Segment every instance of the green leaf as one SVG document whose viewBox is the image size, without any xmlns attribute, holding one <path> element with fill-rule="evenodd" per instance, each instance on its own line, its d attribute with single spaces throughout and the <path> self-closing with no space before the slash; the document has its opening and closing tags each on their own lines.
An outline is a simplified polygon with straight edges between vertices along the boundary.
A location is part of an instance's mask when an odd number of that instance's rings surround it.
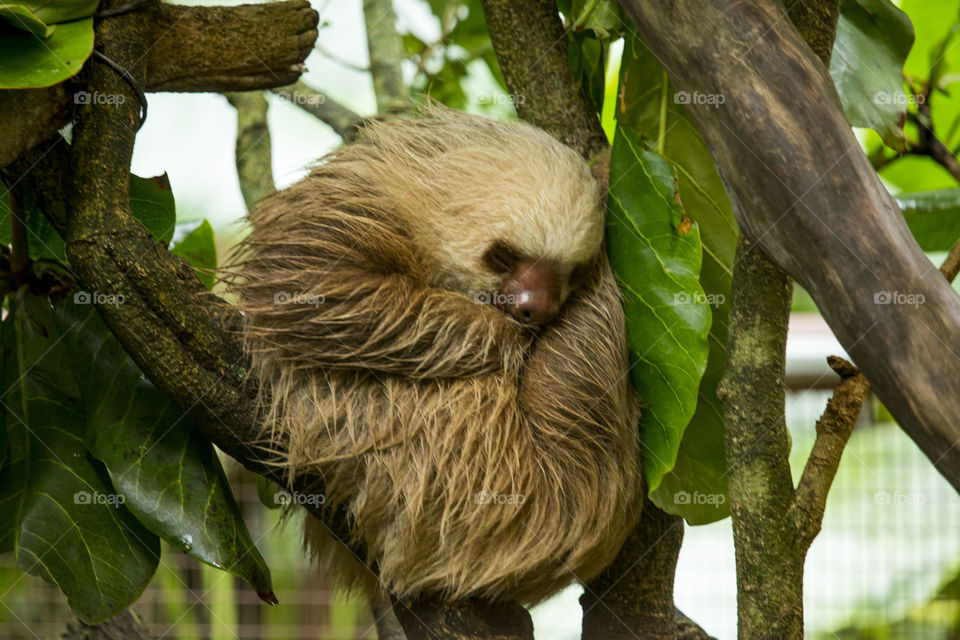
<svg viewBox="0 0 960 640">
<path fill-rule="evenodd" d="M 106 465 L 114 486 L 124 495 L 127 507 L 143 525 L 177 548 L 202 561 L 226 570 L 248 582 L 266 601 L 274 601 L 269 570 L 247 531 L 212 444 L 201 436 L 189 417 L 143 376 L 89 303 L 91 296 L 76 295 L 56 306 L 56 323 L 64 333 L 63 341 L 86 413 L 88 447 L 91 453 Z"/>
<path fill-rule="evenodd" d="M 4 420 L 10 441 L 9 459 L 0 476 L 0 510 L 5 516 L 0 522 L 0 550 L 15 550 L 20 567 L 60 587 L 75 614 L 86 623 L 97 623 L 123 610 L 137 599 L 156 569 L 160 554 L 159 539 L 144 528 L 123 504 L 102 464 L 86 454 L 83 442 L 85 422 L 73 377 L 66 373 L 70 367 L 47 302 L 28 296 L 22 303 L 11 303 L 12 310 L 0 328 L 5 363 L 3 388 L 10 390 L 3 399 Z"/>
<path fill-rule="evenodd" d="M 906 139 L 902 130 L 903 120 L 908 104 L 907 97 L 903 89 L 903 66 L 914 40 L 913 28 L 908 17 L 888 0 L 844 0 L 831 59 L 830 69 L 849 122 L 855 126 L 872 128 L 878 132 L 888 146 L 901 151 L 906 150 Z"/>
<path fill-rule="evenodd" d="M 161 244 L 167 246 L 172 240 L 176 224 L 176 212 L 174 199 L 167 173 L 155 177 L 147 178 L 131 175 L 130 188 L 130 205 L 132 214 L 148 229 Z"/>
<path fill-rule="evenodd" d="M 29 8 L 23 5 L 0 4 L 0 19 L 13 27 L 33 34 L 41 38 L 47 38 L 53 33 L 54 27 L 48 25 L 34 14 Z"/>
<path fill-rule="evenodd" d="M 711 314 L 698 280 L 701 264 L 700 229 L 688 219 L 675 197 L 676 178 L 673 168 L 657 154 L 641 148 L 624 129 L 618 129 L 611 153 L 609 207 L 607 237 L 610 260 L 623 292 L 629 345 L 632 358 L 630 375 L 642 402 L 641 431 L 644 470 L 649 491 L 657 490 L 665 473 L 674 466 L 680 441 L 697 405 L 698 387 L 707 363 Z"/>
<path fill-rule="evenodd" d="M 33 259 L 48 259 L 62 262 L 66 260 L 65 251 L 65 244 L 57 232 L 35 204 L 29 194 L 24 194 L 23 206 L 27 233 L 27 245 L 28 255 Z M 9 245 L 11 241 L 11 232 L 9 198 L 0 198 L 0 244 Z"/>
<path fill-rule="evenodd" d="M 213 228 L 206 219 L 185 237 L 171 248 L 172 252 L 188 260 L 196 270 L 198 276 L 208 288 L 212 288 L 215 281 L 214 271 L 217 267 L 217 254 Z"/>
<path fill-rule="evenodd" d="M 284 503 L 277 497 L 286 491 L 278 484 L 269 479 L 259 475 L 255 475 L 256 483 L 258 497 L 261 503 L 270 510 L 279 509 Z"/>
<path fill-rule="evenodd" d="M 960 189 L 950 189 L 899 195 L 897 200 L 909 227 L 916 240 L 923 250 L 928 252 L 949 251 L 960 237 Z"/>
<path fill-rule="evenodd" d="M 0 40 L 0 89 L 42 88 L 60 83 L 78 73 L 93 50 L 94 39 L 93 18 L 59 24 L 47 39 L 23 30 L 4 34 Z"/>
<path fill-rule="evenodd" d="M 673 469 L 663 477 L 660 487 L 651 493 L 651 498 L 661 509 L 683 517 L 691 524 L 703 524 L 728 516 L 726 466 L 723 438 L 723 412 L 715 391 L 725 368 L 728 316 L 733 266 L 738 230 L 728 198 L 709 152 L 658 61 L 638 39 L 628 37 L 624 45 L 617 116 L 618 126 L 630 128 L 648 140 L 663 140 L 663 156 L 676 168 L 680 198 L 686 213 L 699 227 L 703 249 L 700 283 L 707 297 L 713 316 L 709 336 L 709 355 L 707 367 L 699 386 L 697 408 L 684 433 Z M 719 496 L 708 502 L 697 502 L 697 495 Z M 691 498 L 688 502 L 675 499 L 686 494 Z M 661 130 L 661 113 L 664 118 Z"/>
<path fill-rule="evenodd" d="M 596 111 L 599 112 L 603 102 L 605 79 L 604 48 L 599 39 L 589 32 L 570 32 L 568 40 L 568 61 L 574 76 L 590 97 Z"/>
<path fill-rule="evenodd" d="M 131 175 L 130 182 L 130 200 L 131 212 L 154 236 L 160 242 L 166 246 L 172 239 L 176 224 L 175 202 L 166 173 L 152 178 L 147 178 Z M 34 203 L 29 194 L 25 194 L 24 209 L 28 233 L 28 255 L 34 259 L 48 259 L 66 262 L 65 244 L 57 232 Z M 0 244 L 9 245 L 11 239 L 9 198 L 0 198 Z M 204 251 L 201 256 L 209 261 L 210 255 L 209 251 Z M 212 255 L 215 269 L 216 253 L 214 248 Z"/>
<path fill-rule="evenodd" d="M 101 0 L 36 0 L 38 1 L 25 3 L 39 18 L 48 24 L 63 23 L 93 16 Z"/>
<path fill-rule="evenodd" d="M 593 31 L 599 39 L 608 42 L 619 37 L 624 30 L 624 17 L 619 4 L 613 0 L 573 0 L 570 10 L 571 15 L 572 31 L 578 32 L 588 30 Z"/>
</svg>

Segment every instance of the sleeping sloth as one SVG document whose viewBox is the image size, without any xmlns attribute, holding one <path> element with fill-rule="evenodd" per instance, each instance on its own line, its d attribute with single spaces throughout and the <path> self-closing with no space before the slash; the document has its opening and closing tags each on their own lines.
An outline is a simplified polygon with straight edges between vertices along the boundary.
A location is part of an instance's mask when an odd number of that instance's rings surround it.
<svg viewBox="0 0 960 640">
<path fill-rule="evenodd" d="M 524 123 L 496 121 L 430 106 L 418 118 L 391 118 L 364 125 L 356 141 L 325 157 L 304 180 L 264 199 L 252 214 L 232 286 L 245 316 L 244 338 L 261 391 L 264 438 L 282 444 L 287 475 L 316 474 L 324 479 L 327 508 L 345 508 L 365 564 L 376 569 L 378 584 L 399 597 L 484 598 L 532 604 L 577 579 L 588 582 L 611 561 L 639 516 L 642 489 L 637 434 L 637 410 L 627 376 L 627 346 L 618 289 L 602 249 L 604 227 L 603 193 L 580 156 L 542 131 Z M 349 575 L 353 558 L 314 518 L 307 518 L 306 540 L 317 556 Z"/>
</svg>

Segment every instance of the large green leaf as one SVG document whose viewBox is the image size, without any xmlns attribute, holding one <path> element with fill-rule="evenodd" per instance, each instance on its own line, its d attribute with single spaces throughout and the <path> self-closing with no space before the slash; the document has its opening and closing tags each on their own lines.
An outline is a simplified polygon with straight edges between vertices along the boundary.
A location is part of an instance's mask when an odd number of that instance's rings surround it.
<svg viewBox="0 0 960 640">
<path fill-rule="evenodd" d="M 103 464 L 86 454 L 83 442 L 86 425 L 76 385 L 69 372 L 70 366 L 47 302 L 27 296 L 24 302 L 12 304 L 12 310 L 1 326 L 4 368 L 3 418 L 10 441 L 8 460 L 0 476 L 0 550 L 14 550 L 20 567 L 60 587 L 77 617 L 91 624 L 122 611 L 137 599 L 156 569 L 160 553 L 159 539 L 142 526 L 124 505 L 122 497 L 114 489 Z"/>
<path fill-rule="evenodd" d="M 656 490 L 663 477 L 674 465 L 680 441 L 697 405 L 698 387 L 707 363 L 711 314 L 698 280 L 701 264 L 700 230 L 685 214 L 675 195 L 676 175 L 673 168 L 660 156 L 643 148 L 623 129 L 618 129 L 611 152 L 610 183 L 607 241 L 610 260 L 623 292 L 629 344 L 632 358 L 630 374 L 642 402 L 641 431 L 645 475 L 649 490 Z"/>
<path fill-rule="evenodd" d="M 145 526 L 177 548 L 202 561 L 225 570 L 247 581 L 263 599 L 274 602 L 270 573 L 246 529 L 213 446 L 198 433 L 189 416 L 150 383 L 130 359 L 91 305 L 91 295 L 78 294 L 56 306 L 56 319 L 84 407 L 87 426 L 87 444 L 92 454 L 106 465 L 114 486 L 126 498 L 126 505 Z M 123 299 L 114 299 L 115 304 L 123 304 Z"/>
<path fill-rule="evenodd" d="M 45 87 L 60 83 L 78 73 L 93 50 L 94 39 L 93 18 L 87 18 L 59 24 L 49 37 L 44 38 L 28 31 L 16 31 L 4 34 L 0 39 L 0 89 L 16 89 Z"/>
<path fill-rule="evenodd" d="M 709 336 L 709 360 L 699 387 L 697 408 L 684 433 L 673 469 L 663 477 L 660 487 L 651 493 L 651 498 L 661 509 L 685 517 L 692 525 L 709 522 L 728 516 L 726 467 L 723 438 L 723 412 L 716 391 L 725 366 L 728 316 L 733 264 L 738 231 L 730 204 L 709 152 L 658 61 L 640 41 L 628 36 L 624 45 L 617 116 L 618 126 L 632 129 L 648 140 L 662 140 L 662 155 L 677 169 L 679 194 L 686 213 L 699 227 L 703 249 L 700 283 L 706 295 L 713 316 Z"/>
<path fill-rule="evenodd" d="M 888 146 L 902 151 L 906 149 L 906 141 L 902 129 L 904 115 L 908 107 L 907 97 L 903 89 L 903 66 L 914 40 L 913 28 L 908 17 L 888 0 L 843 0 L 829 71 L 838 89 L 847 118 L 852 125 L 871 128 L 877 131 Z"/>
<path fill-rule="evenodd" d="M 175 243 L 171 249 L 172 252 L 186 259 L 196 270 L 198 276 L 208 288 L 212 288 L 215 280 L 214 271 L 217 267 L 217 254 L 213 228 L 207 220 L 203 220 L 201 224 L 197 226 L 179 242 Z"/>
<path fill-rule="evenodd" d="M 910 229 L 922 250 L 931 252 L 950 250 L 960 237 L 960 188 L 899 195 L 897 199 Z"/>
</svg>

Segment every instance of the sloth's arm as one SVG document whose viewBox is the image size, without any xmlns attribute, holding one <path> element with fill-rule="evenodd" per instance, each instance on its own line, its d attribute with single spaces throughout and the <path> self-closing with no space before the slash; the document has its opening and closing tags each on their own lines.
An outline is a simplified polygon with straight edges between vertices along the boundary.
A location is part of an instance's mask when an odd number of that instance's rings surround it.
<svg viewBox="0 0 960 640">
<path fill-rule="evenodd" d="M 254 215 L 254 230 L 244 242 L 250 251 L 238 270 L 243 282 L 237 287 L 247 319 L 246 334 L 260 351 L 295 366 L 341 369 L 365 369 L 386 374 L 422 378 L 454 378 L 520 368 L 529 339 L 520 325 L 492 306 L 478 303 L 465 295 L 427 286 L 417 259 L 402 233 L 382 220 L 323 209 L 304 214 L 310 203 L 292 191 L 269 197 Z"/>
<path fill-rule="evenodd" d="M 551 434 L 566 440 L 574 436 L 571 430 L 576 429 L 602 447 L 605 437 L 617 438 L 626 422 L 634 425 L 639 414 L 629 384 L 627 350 L 623 314 L 617 284 L 605 258 L 595 278 L 568 300 L 558 322 L 550 327 L 535 344 L 526 363 L 520 380 L 519 397 L 521 413 L 532 427 L 541 432 L 549 439 Z"/>
<path fill-rule="evenodd" d="M 493 307 L 476 303 L 467 296 L 424 286 L 408 276 L 400 274 L 380 275 L 354 270 L 345 265 L 330 274 L 322 302 L 313 305 L 292 303 L 271 306 L 259 315 L 257 331 L 262 343 L 275 348 L 282 359 L 307 366 L 352 369 L 360 368 L 388 374 L 420 378 L 454 378 L 520 367 L 526 341 L 518 324 Z M 282 327 L 282 331 L 270 331 L 271 327 Z"/>
</svg>

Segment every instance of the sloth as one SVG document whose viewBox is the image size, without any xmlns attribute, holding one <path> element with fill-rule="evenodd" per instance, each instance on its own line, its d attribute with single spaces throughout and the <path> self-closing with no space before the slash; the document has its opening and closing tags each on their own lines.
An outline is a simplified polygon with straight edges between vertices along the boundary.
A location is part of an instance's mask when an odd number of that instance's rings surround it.
<svg viewBox="0 0 960 640">
<path fill-rule="evenodd" d="M 637 430 L 638 407 L 629 385 L 626 337 L 618 287 L 602 249 L 605 223 L 602 190 L 579 155 L 542 131 L 525 123 L 497 121 L 429 105 L 416 117 L 395 116 L 365 123 L 355 141 L 324 157 L 301 182 L 264 198 L 249 216 L 250 232 L 241 245 L 230 286 L 244 315 L 243 337 L 261 393 L 263 439 L 277 447 L 290 480 L 306 474 L 323 479 L 325 508 L 346 511 L 354 539 L 343 541 L 365 551 L 359 563 L 375 570 L 375 585 L 400 598 L 432 596 L 447 601 L 470 597 L 531 604 L 578 580 L 589 581 L 610 563 L 639 517 L 642 487 Z M 351 580 L 353 559 L 314 518 L 307 518 L 306 543 L 318 559 Z"/>
</svg>

